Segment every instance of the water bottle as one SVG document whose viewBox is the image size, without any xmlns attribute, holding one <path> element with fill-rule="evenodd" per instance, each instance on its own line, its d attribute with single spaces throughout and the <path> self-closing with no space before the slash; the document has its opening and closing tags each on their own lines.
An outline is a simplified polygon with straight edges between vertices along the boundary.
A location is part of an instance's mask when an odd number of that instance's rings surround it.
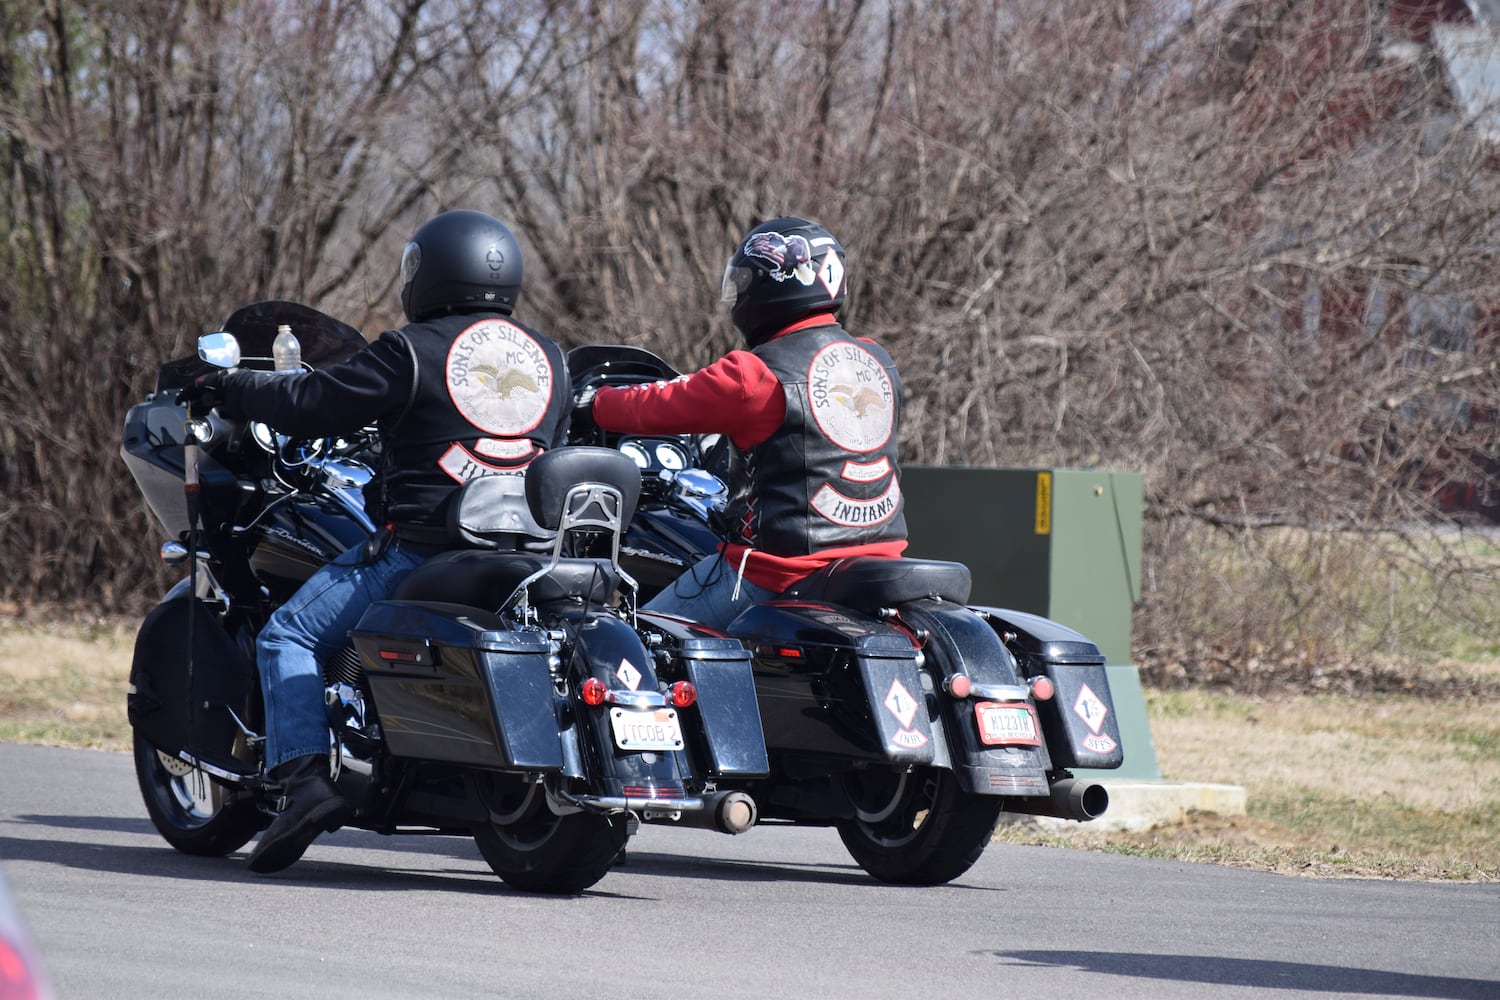
<svg viewBox="0 0 1500 1000">
<path fill-rule="evenodd" d="M 279 372 L 301 371 L 301 359 L 300 344 L 289 325 L 280 325 L 272 349 L 275 370 Z"/>
</svg>

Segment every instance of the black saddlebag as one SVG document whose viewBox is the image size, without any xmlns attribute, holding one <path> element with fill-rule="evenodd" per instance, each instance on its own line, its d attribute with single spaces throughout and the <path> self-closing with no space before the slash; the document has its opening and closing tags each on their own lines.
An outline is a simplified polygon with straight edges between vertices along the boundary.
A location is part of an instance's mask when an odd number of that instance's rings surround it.
<svg viewBox="0 0 1500 1000">
<path fill-rule="evenodd" d="M 549 662 L 550 642 L 543 632 L 510 630 L 490 611 L 455 604 L 391 601 L 372 603 L 351 636 L 360 655 L 387 745 L 394 755 L 510 769 L 559 771 L 564 763 Z"/>
</svg>

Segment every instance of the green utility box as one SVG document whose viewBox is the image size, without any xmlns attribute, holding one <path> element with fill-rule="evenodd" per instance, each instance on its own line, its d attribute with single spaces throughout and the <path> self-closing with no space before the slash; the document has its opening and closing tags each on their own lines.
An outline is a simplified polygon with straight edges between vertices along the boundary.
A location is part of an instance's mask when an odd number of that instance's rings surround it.
<svg viewBox="0 0 1500 1000">
<path fill-rule="evenodd" d="M 907 465 L 901 473 L 909 535 L 909 557 L 961 561 L 971 569 L 972 603 L 1018 609 L 1051 618 L 1088 636 L 1112 664 L 1131 663 L 1131 611 L 1140 597 L 1143 479 L 1139 473 L 1102 470 L 1049 470 L 919 466 Z"/>
<path fill-rule="evenodd" d="M 1131 663 L 1132 611 L 1140 596 L 1144 487 L 1141 473 L 1104 470 L 979 468 L 906 465 L 901 472 L 909 537 L 908 557 L 959 561 L 969 566 L 973 580 L 971 603 L 1020 610 L 1048 617 L 1080 632 L 1096 644 L 1105 657 L 1114 702 L 1125 743 L 1125 762 L 1121 770 L 1097 772 L 1098 777 L 1160 779 L 1137 670 Z"/>
</svg>

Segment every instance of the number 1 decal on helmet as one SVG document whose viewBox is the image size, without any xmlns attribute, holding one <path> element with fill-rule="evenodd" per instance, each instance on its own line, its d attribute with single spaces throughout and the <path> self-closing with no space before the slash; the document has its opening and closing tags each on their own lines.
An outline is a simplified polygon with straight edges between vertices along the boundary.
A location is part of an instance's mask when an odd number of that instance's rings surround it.
<svg viewBox="0 0 1500 1000">
<path fill-rule="evenodd" d="M 796 217 L 780 217 L 761 224 L 747 233 L 726 265 L 722 291 L 723 300 L 731 303 L 731 318 L 749 346 L 754 347 L 801 319 L 825 312 L 835 316 L 843 306 L 846 294 L 845 250 L 833 235 L 816 222 Z"/>
</svg>

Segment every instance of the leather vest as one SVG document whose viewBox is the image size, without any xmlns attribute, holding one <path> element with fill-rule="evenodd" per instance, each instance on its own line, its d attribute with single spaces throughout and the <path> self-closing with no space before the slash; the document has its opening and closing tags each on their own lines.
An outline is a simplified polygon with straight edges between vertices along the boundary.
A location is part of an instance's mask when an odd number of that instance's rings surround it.
<svg viewBox="0 0 1500 1000">
<path fill-rule="evenodd" d="M 419 541 L 440 541 L 446 518 L 446 502 L 458 485 L 476 477 L 520 473 L 541 451 L 563 444 L 571 411 L 571 391 L 565 357 L 556 342 L 499 314 L 467 314 L 443 316 L 386 334 L 404 342 L 415 364 L 411 401 L 402 416 L 384 429 L 384 518 L 397 526 L 398 534 Z"/>
<path fill-rule="evenodd" d="M 805 555 L 831 548 L 907 538 L 896 453 L 902 387 L 892 359 L 879 345 L 853 338 L 835 323 L 776 338 L 753 349 L 783 386 L 787 411 L 781 427 L 767 440 L 749 450 L 734 485 L 729 517 L 740 541 L 773 555 Z"/>
</svg>

